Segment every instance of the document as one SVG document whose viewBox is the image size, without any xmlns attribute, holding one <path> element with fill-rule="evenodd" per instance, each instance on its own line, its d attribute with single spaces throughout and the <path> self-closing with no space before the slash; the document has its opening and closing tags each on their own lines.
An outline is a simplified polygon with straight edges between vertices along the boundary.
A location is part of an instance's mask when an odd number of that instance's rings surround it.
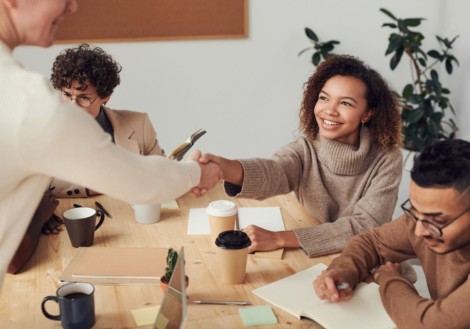
<svg viewBox="0 0 470 329">
<path fill-rule="evenodd" d="M 284 231 L 285 228 L 280 208 L 278 207 L 242 207 L 238 209 L 238 214 L 239 228 L 242 229 L 250 225 L 256 225 L 265 229 L 273 231 Z M 210 234 L 210 228 L 208 216 L 205 208 L 191 208 L 189 213 L 188 228 L 188 235 L 206 235 Z"/>
<path fill-rule="evenodd" d="M 313 289 L 312 282 L 327 266 L 321 263 L 307 269 L 272 283 L 256 289 L 251 292 L 277 307 L 289 313 L 298 318 L 307 318 L 317 323 L 327 329 L 392 329 L 397 328 L 386 312 L 381 301 L 379 291 L 379 286 L 375 283 L 366 284 L 362 282 L 355 290 L 353 296 L 350 300 L 337 303 L 321 300 L 318 298 Z"/>
</svg>

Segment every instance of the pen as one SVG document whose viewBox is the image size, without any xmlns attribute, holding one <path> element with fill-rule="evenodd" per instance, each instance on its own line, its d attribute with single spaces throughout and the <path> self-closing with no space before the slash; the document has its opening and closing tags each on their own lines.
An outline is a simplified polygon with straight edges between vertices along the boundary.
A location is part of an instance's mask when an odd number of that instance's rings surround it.
<svg viewBox="0 0 470 329">
<path fill-rule="evenodd" d="M 251 302 L 247 301 L 232 301 L 214 300 L 197 300 L 193 302 L 197 304 L 210 304 L 229 305 L 251 305 Z"/>
<path fill-rule="evenodd" d="M 95 201 L 95 205 L 102 211 L 103 211 L 104 214 L 110 218 L 112 218 L 112 217 L 106 209 L 97 201 Z"/>
<path fill-rule="evenodd" d="M 336 285 L 337 290 L 344 290 L 349 288 L 349 284 L 347 282 L 343 282 L 341 283 Z"/>
</svg>

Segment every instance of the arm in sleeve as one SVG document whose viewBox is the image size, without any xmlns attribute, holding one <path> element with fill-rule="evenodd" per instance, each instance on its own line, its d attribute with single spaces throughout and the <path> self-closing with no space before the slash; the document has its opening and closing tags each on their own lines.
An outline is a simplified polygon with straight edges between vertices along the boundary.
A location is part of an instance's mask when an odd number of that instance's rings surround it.
<svg viewBox="0 0 470 329">
<path fill-rule="evenodd" d="M 435 329 L 445 328 L 448 329 L 461 329 L 468 328 L 470 324 L 470 315 L 467 302 L 470 295 L 470 277 L 459 287 L 447 296 L 435 300 L 421 297 L 411 283 L 407 280 L 399 275 L 394 273 L 386 272 L 379 275 L 377 279 L 379 286 L 382 301 L 387 312 L 396 324 L 398 328 Z"/>
<path fill-rule="evenodd" d="M 225 182 L 224 186 L 227 194 L 235 197 L 262 200 L 277 195 L 286 194 L 297 189 L 301 181 L 303 164 L 303 160 L 305 152 L 305 146 L 298 142 L 293 142 L 279 149 L 271 159 L 263 159 L 259 158 L 238 160 L 242 165 L 244 173 L 243 185 L 241 187 L 230 183 Z"/>
<path fill-rule="evenodd" d="M 51 90 L 55 95 L 48 97 L 46 89 L 41 95 L 40 101 L 34 98 L 26 99 L 30 102 L 31 115 L 25 116 L 22 128 L 23 134 L 19 135 L 20 155 L 24 160 L 25 166 L 36 173 L 40 173 L 87 187 L 95 191 L 106 194 L 127 202 L 138 203 L 162 202 L 180 196 L 199 183 L 201 172 L 199 164 L 194 161 L 175 162 L 160 156 L 145 156 L 135 155 L 113 144 L 109 135 L 105 133 L 97 123 L 86 113 L 72 104 L 63 102 L 57 92 Z M 55 152 L 46 153 L 52 146 Z M 42 110 L 36 109 L 39 103 Z"/>
</svg>

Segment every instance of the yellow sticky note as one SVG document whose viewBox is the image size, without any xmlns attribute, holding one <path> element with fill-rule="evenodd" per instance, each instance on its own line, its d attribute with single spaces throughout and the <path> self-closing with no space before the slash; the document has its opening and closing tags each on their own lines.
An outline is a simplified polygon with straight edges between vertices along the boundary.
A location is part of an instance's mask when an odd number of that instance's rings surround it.
<svg viewBox="0 0 470 329">
<path fill-rule="evenodd" d="M 162 208 L 167 209 L 179 209 L 179 206 L 176 200 L 169 200 L 171 201 L 163 202 L 161 205 Z"/>
<path fill-rule="evenodd" d="M 155 321 L 156 316 L 158 312 L 160 306 L 151 306 L 153 307 L 149 307 L 131 310 L 132 314 L 137 325 L 138 326 L 145 326 L 152 325 Z"/>
<path fill-rule="evenodd" d="M 271 251 L 255 252 L 255 257 L 265 258 L 276 259 L 282 259 L 284 249 L 282 248 L 277 250 Z"/>
<path fill-rule="evenodd" d="M 168 324 L 169 320 L 162 314 L 159 314 L 156 323 L 156 329 L 165 329 Z"/>
</svg>

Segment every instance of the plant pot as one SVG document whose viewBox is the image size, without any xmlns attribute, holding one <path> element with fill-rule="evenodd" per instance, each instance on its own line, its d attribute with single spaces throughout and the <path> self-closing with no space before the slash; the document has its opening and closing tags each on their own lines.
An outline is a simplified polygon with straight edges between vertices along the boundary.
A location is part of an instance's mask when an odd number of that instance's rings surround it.
<svg viewBox="0 0 470 329">
<path fill-rule="evenodd" d="M 160 279 L 160 286 L 164 294 L 165 293 L 166 293 L 168 286 L 168 281 L 167 283 L 164 279 L 164 277 L 163 275 Z M 185 279 L 185 283 L 186 288 L 188 287 L 189 283 L 189 278 L 186 274 Z"/>
</svg>

